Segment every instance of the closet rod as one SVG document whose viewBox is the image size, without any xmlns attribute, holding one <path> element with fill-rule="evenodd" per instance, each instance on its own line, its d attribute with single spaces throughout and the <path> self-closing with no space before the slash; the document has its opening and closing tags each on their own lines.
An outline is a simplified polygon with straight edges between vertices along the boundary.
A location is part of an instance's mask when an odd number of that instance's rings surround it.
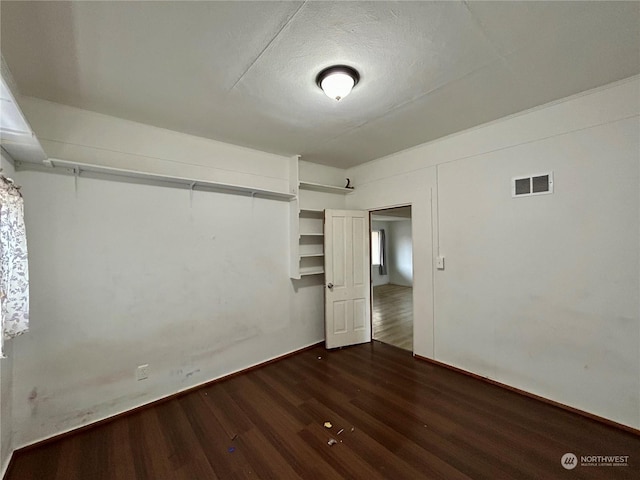
<svg viewBox="0 0 640 480">
<path fill-rule="evenodd" d="M 74 162 L 51 158 L 44 164 L 15 161 L 15 170 L 33 170 L 45 172 L 54 172 L 80 176 L 84 174 L 110 176 L 166 185 L 185 187 L 192 190 L 196 188 L 202 190 L 209 190 L 227 193 L 244 194 L 269 199 L 288 201 L 295 199 L 296 195 L 271 190 L 198 179 L 165 175 L 111 167 Z"/>
</svg>

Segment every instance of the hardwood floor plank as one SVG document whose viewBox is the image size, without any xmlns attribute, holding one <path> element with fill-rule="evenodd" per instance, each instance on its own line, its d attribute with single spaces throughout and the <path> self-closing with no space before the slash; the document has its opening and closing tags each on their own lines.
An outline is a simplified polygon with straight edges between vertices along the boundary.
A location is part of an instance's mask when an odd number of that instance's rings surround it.
<svg viewBox="0 0 640 480">
<path fill-rule="evenodd" d="M 129 426 L 130 422 L 124 418 L 120 418 L 111 422 L 111 428 L 103 432 L 97 431 L 109 436 L 108 463 L 113 472 L 112 476 L 106 478 L 120 478 L 124 479 L 131 478 L 138 478 L 135 469 L 135 461 L 131 445 L 127 442 L 123 442 L 122 439 L 130 438 Z"/>
<path fill-rule="evenodd" d="M 79 434 L 77 438 L 72 442 L 68 442 L 62 445 L 59 452 L 57 467 L 56 472 L 45 472 L 43 478 L 46 478 L 56 480 L 64 480 L 78 478 L 78 475 L 81 474 L 82 464 L 82 453 L 79 447 L 79 443 L 81 443 L 83 438 L 83 434 Z"/>
<path fill-rule="evenodd" d="M 412 287 L 389 284 L 373 287 L 372 317 L 373 339 L 413 352 L 413 308 Z"/>
<path fill-rule="evenodd" d="M 24 480 L 48 480 L 55 479 L 62 447 L 62 443 L 57 443 L 45 445 L 39 448 L 22 452 L 19 458 L 16 453 L 5 476 L 8 478 Z"/>
<path fill-rule="evenodd" d="M 398 455 L 400 450 L 408 444 L 416 447 L 407 452 L 408 456 L 400 457 L 409 464 L 428 474 L 425 478 L 451 479 L 456 478 L 473 478 L 467 476 L 462 469 L 444 461 L 437 455 L 433 455 L 434 450 L 415 442 L 415 432 L 404 425 L 399 428 L 395 428 L 395 422 L 392 414 L 380 415 L 378 410 L 369 406 L 363 408 L 358 397 L 346 402 L 343 398 L 336 402 L 332 396 L 325 396 L 323 386 L 319 384 L 313 394 L 325 405 L 331 405 L 333 410 L 346 418 L 352 419 L 351 423 L 355 426 L 356 430 L 364 430 L 372 437 L 385 442 L 384 445 L 387 450 Z M 367 398 L 370 394 L 365 392 L 362 398 Z M 423 459 L 428 459 L 428 463 L 421 463 Z M 423 422 L 419 422 L 419 428 L 423 427 Z M 438 437 L 439 442 L 443 441 Z"/>
<path fill-rule="evenodd" d="M 233 399 L 224 389 L 212 387 L 205 387 L 200 393 L 202 402 L 224 430 L 226 438 L 231 439 L 242 433 L 243 433 L 255 427 L 246 417 L 242 411 L 233 400 Z"/>
<path fill-rule="evenodd" d="M 136 451 L 136 458 L 142 457 L 145 467 L 146 472 L 153 477 L 158 478 L 162 477 L 168 480 L 178 480 L 179 477 L 175 474 L 175 469 L 171 462 L 170 457 L 171 454 L 170 447 L 166 442 L 162 433 L 161 423 L 162 419 L 158 417 L 156 409 L 149 409 L 139 412 L 140 419 L 130 430 L 130 438 L 132 442 L 138 442 L 145 448 L 138 448 Z"/>
<path fill-rule="evenodd" d="M 322 459 L 316 451 L 301 443 L 297 435 L 307 425 L 299 422 L 278 410 L 274 412 L 269 405 L 251 395 L 246 396 L 242 395 L 234 398 L 246 415 L 260 430 L 271 444 L 279 447 L 281 454 L 301 477 L 306 479 L 309 466 L 322 465 Z M 341 478 L 329 465 L 322 467 L 321 471 L 315 471 L 312 478 Z M 321 473 L 326 472 L 326 476 Z"/>
<path fill-rule="evenodd" d="M 104 455 L 108 450 L 109 436 L 95 430 L 87 430 L 81 434 L 75 443 L 75 457 L 65 465 L 65 471 L 58 477 L 68 479 L 73 475 L 79 478 L 89 478 L 97 480 L 104 480 L 109 478 L 113 474 L 108 461 L 108 454 Z M 69 474 L 71 470 L 73 474 Z"/>
<path fill-rule="evenodd" d="M 437 365 L 414 359 L 410 352 L 378 342 L 331 351 L 315 348 L 258 369 L 212 384 L 67 437 L 16 453 L 5 480 L 90 480 L 319 479 L 427 479 L 456 480 L 483 479 L 560 479 L 568 477 L 586 479 L 634 479 L 640 477 L 640 437 Z M 628 467 L 578 467 L 570 473 L 561 466 L 560 457 L 568 451 L 580 455 L 630 455 Z M 335 446 L 326 444 L 331 437 L 339 441 Z M 331 430 L 322 426 L 326 420 L 332 423 Z"/>
<path fill-rule="evenodd" d="M 559 429 L 549 432 L 545 430 L 545 424 L 540 422 L 540 418 L 548 406 L 540 402 L 496 386 L 487 385 L 483 392 L 486 396 L 479 399 L 476 380 L 468 377 L 456 383 L 454 388 L 450 383 L 442 384 L 437 377 L 432 376 L 422 381 L 412 375 L 410 393 L 403 392 L 403 387 L 395 382 L 401 374 L 392 371 L 385 374 L 386 368 L 379 368 L 375 370 L 381 375 L 377 381 L 385 383 L 393 393 L 385 398 L 401 403 L 403 398 L 410 398 L 413 402 L 417 399 L 409 395 L 416 395 L 424 401 L 416 403 L 417 408 L 429 408 L 424 411 L 425 416 L 435 411 L 448 418 L 455 418 L 457 422 L 466 422 L 455 428 L 463 428 L 475 418 L 475 427 L 482 431 L 492 431 L 500 428 L 510 432 L 510 437 L 503 442 L 506 447 L 517 448 L 519 444 L 513 436 L 516 430 L 519 434 L 519 442 L 528 443 L 536 438 L 544 447 L 556 446 L 559 452 L 565 450 L 556 439 L 568 437 L 574 444 L 582 444 L 594 451 L 601 451 L 605 445 L 602 440 L 608 436 L 610 430 L 618 431 L 592 421 L 593 434 L 584 439 L 568 433 L 571 429 L 569 421 L 575 420 L 575 415 L 557 408 L 557 418 L 564 418 L 568 420 L 557 425 Z M 437 367 L 436 372 L 448 377 L 451 373 L 455 376 L 460 374 Z M 465 383 L 473 386 L 466 390 L 457 387 Z M 355 362 L 348 362 L 345 368 L 354 369 Z M 362 365 L 362 370 L 369 371 L 371 366 Z M 408 406 L 400 403 L 397 408 L 406 409 Z M 438 393 L 428 392 L 425 388 L 433 389 Z M 423 385 L 419 382 L 429 382 L 430 386 Z M 516 408 L 509 407 L 514 403 L 518 404 Z M 355 373 L 356 379 L 360 374 L 356 369 Z M 438 419 L 438 415 L 432 415 L 433 420 Z M 418 379 L 418 387 L 412 383 Z M 506 419 L 514 419 L 507 423 Z"/>
<path fill-rule="evenodd" d="M 364 478 L 376 480 L 383 480 L 385 477 L 378 472 L 374 467 L 367 463 L 361 458 L 351 449 L 344 448 L 339 443 L 332 446 L 328 445 L 329 436 L 322 425 L 312 424 L 299 433 L 300 438 L 318 453 L 326 463 L 334 469 L 340 475 L 336 478 Z"/>
<path fill-rule="evenodd" d="M 204 446 L 199 443 L 195 434 L 190 427 L 188 419 L 181 405 L 177 402 L 167 402 L 158 406 L 155 410 L 159 419 L 163 419 L 160 423 L 164 441 L 168 446 L 169 459 L 177 477 L 186 479 L 195 478 L 217 478 L 212 469 L 203 450 Z"/>
<path fill-rule="evenodd" d="M 203 451 L 216 477 L 222 479 L 230 478 L 235 475 L 241 478 L 247 462 L 242 452 L 237 452 L 237 455 L 230 455 L 228 450 L 234 446 L 234 440 L 229 438 L 224 428 L 212 414 L 203 396 L 196 394 L 200 392 L 194 392 L 177 399 L 181 406 L 198 442 L 202 445 Z"/>
<path fill-rule="evenodd" d="M 368 430 L 355 429 L 351 421 L 341 415 L 334 409 L 328 409 L 326 405 L 320 403 L 313 398 L 302 407 L 312 415 L 318 424 L 324 424 L 324 419 L 331 419 L 332 428 L 326 432 L 327 437 L 337 440 L 336 448 L 347 448 L 375 469 L 386 478 L 401 479 L 413 479 L 418 478 L 425 473 L 417 469 L 396 455 L 383 444 L 384 436 L 378 441 L 375 436 L 368 434 Z"/>
</svg>

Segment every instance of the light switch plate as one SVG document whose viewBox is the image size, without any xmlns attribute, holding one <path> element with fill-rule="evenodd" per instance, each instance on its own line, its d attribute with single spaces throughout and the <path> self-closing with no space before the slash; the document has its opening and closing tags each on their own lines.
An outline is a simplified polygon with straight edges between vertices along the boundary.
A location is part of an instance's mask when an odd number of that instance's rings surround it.
<svg viewBox="0 0 640 480">
<path fill-rule="evenodd" d="M 437 256 L 436 263 L 438 271 L 439 270 L 444 270 L 445 266 L 445 260 L 444 256 Z"/>
</svg>

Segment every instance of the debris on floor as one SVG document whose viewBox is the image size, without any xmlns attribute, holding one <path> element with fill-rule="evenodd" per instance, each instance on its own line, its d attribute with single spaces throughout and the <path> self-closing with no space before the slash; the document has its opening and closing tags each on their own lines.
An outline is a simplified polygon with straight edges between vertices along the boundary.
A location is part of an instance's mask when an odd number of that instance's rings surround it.
<svg viewBox="0 0 640 480">
<path fill-rule="evenodd" d="M 337 435 L 340 435 L 344 430 L 345 429 L 340 429 L 337 433 Z"/>
<path fill-rule="evenodd" d="M 350 431 L 353 433 L 355 431 L 355 427 L 352 427 Z"/>
<path fill-rule="evenodd" d="M 229 453 L 233 453 L 235 451 L 235 447 L 229 447 L 228 450 Z"/>
<path fill-rule="evenodd" d="M 320 356 L 318 356 L 317 359 L 320 360 L 323 358 Z"/>
<path fill-rule="evenodd" d="M 328 429 L 332 428 L 332 424 L 328 421 L 327 421 L 324 423 L 324 427 Z"/>
<path fill-rule="evenodd" d="M 338 443 L 336 439 L 330 438 L 328 442 L 327 442 L 329 446 L 332 446 Z"/>
</svg>

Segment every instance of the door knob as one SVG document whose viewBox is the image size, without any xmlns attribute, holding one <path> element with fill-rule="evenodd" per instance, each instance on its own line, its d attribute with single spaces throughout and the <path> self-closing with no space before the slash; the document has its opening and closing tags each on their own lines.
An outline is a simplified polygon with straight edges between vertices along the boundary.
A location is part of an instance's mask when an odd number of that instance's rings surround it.
<svg viewBox="0 0 640 480">
<path fill-rule="evenodd" d="M 328 287 L 331 291 L 332 290 L 334 286 L 333 283 L 330 283 L 327 285 L 327 289 Z"/>
</svg>

